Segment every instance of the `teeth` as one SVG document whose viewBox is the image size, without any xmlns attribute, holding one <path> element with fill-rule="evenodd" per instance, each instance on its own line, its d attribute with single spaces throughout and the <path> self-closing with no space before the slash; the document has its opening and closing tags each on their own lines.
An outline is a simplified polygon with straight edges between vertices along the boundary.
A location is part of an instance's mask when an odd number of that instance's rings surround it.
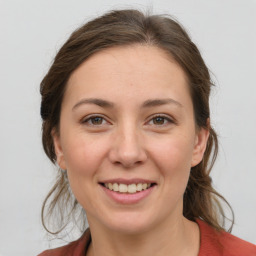
<svg viewBox="0 0 256 256">
<path fill-rule="evenodd" d="M 119 187 L 119 192 L 124 193 L 125 193 L 129 190 L 128 189 L 127 185 L 123 184 L 120 184 Z"/>
<path fill-rule="evenodd" d="M 109 183 L 105 183 L 104 186 L 110 190 L 112 190 L 116 192 L 125 193 L 134 193 L 139 192 L 143 190 L 145 190 L 151 186 L 151 183 L 145 183 L 131 184 L 127 185 L 125 184 Z"/>
<path fill-rule="evenodd" d="M 112 183 L 108 183 L 107 186 L 110 190 L 113 190 L 113 187 Z"/>
<path fill-rule="evenodd" d="M 128 188 L 128 193 L 136 193 L 137 192 L 137 188 L 136 184 L 131 184 L 127 186 Z"/>
<path fill-rule="evenodd" d="M 147 189 L 147 184 L 142 184 L 142 188 L 143 190 Z"/>
<path fill-rule="evenodd" d="M 113 186 L 113 191 L 117 191 L 115 192 L 119 191 L 119 187 L 117 183 L 114 183 Z"/>
<path fill-rule="evenodd" d="M 137 188 L 136 186 L 137 191 L 142 191 L 142 184 L 141 183 L 137 184 Z"/>
</svg>

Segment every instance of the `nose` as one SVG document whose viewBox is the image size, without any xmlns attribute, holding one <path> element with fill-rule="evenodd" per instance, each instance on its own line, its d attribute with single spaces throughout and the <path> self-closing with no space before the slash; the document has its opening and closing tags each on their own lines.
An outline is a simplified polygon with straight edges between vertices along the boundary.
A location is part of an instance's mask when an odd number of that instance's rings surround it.
<svg viewBox="0 0 256 256">
<path fill-rule="evenodd" d="M 131 168 L 144 163 L 147 159 L 147 155 L 145 150 L 144 147 L 143 141 L 141 137 L 136 129 L 132 129 L 130 125 L 130 128 L 123 129 L 119 129 L 119 130 L 114 136 L 113 142 L 111 146 L 111 149 L 109 153 L 109 158 L 112 163 L 116 165 L 119 165 L 125 168 Z"/>
</svg>

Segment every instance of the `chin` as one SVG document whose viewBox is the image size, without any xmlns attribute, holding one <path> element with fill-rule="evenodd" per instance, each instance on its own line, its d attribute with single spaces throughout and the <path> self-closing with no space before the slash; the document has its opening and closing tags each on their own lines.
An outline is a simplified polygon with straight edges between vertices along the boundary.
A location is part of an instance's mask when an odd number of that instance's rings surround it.
<svg viewBox="0 0 256 256">
<path fill-rule="evenodd" d="M 138 235 L 147 232 L 149 230 L 149 226 L 148 225 L 144 225 L 140 223 L 122 223 L 118 225 L 116 225 L 117 223 L 115 225 L 110 227 L 113 231 L 119 233 L 117 234 L 130 235 Z"/>
<path fill-rule="evenodd" d="M 120 234 L 133 235 L 137 234 L 137 235 L 148 231 L 152 229 L 154 225 L 152 221 L 152 217 L 148 216 L 145 216 L 145 214 L 127 212 L 129 213 L 116 214 L 116 216 L 113 216 L 109 221 L 105 220 L 105 226 L 109 229 Z"/>
</svg>

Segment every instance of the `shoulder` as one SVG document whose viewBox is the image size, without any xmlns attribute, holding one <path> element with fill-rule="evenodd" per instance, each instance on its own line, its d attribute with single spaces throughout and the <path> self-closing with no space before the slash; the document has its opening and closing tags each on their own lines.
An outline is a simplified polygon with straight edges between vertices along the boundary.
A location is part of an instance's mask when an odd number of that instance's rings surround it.
<svg viewBox="0 0 256 256">
<path fill-rule="evenodd" d="M 228 233 L 223 231 L 219 232 L 217 231 L 202 220 L 197 219 L 196 222 L 198 223 L 200 230 L 200 249 L 199 256 L 209 256 L 207 255 L 216 256 L 239 256 L 243 255 L 248 256 L 256 256 L 256 246 L 237 237 Z"/>
<path fill-rule="evenodd" d="M 47 250 L 39 254 L 38 256 L 69 256 L 73 255 L 80 256 L 85 255 L 85 253 L 89 245 L 91 240 L 90 233 L 89 229 L 87 229 L 81 238 L 66 245 L 58 248 Z"/>
</svg>

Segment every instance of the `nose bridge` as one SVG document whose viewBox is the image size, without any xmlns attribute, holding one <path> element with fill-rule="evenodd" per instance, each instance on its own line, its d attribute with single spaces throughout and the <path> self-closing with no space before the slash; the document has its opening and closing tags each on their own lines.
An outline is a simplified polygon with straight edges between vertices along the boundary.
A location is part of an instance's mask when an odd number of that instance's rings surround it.
<svg viewBox="0 0 256 256">
<path fill-rule="evenodd" d="M 142 163 L 146 160 L 147 156 L 143 146 L 143 139 L 140 132 L 139 128 L 136 124 L 136 122 L 126 120 L 126 122 L 122 122 L 117 128 L 115 134 L 110 156 L 113 163 L 122 165 L 125 167 L 131 167 L 137 164 Z"/>
</svg>

